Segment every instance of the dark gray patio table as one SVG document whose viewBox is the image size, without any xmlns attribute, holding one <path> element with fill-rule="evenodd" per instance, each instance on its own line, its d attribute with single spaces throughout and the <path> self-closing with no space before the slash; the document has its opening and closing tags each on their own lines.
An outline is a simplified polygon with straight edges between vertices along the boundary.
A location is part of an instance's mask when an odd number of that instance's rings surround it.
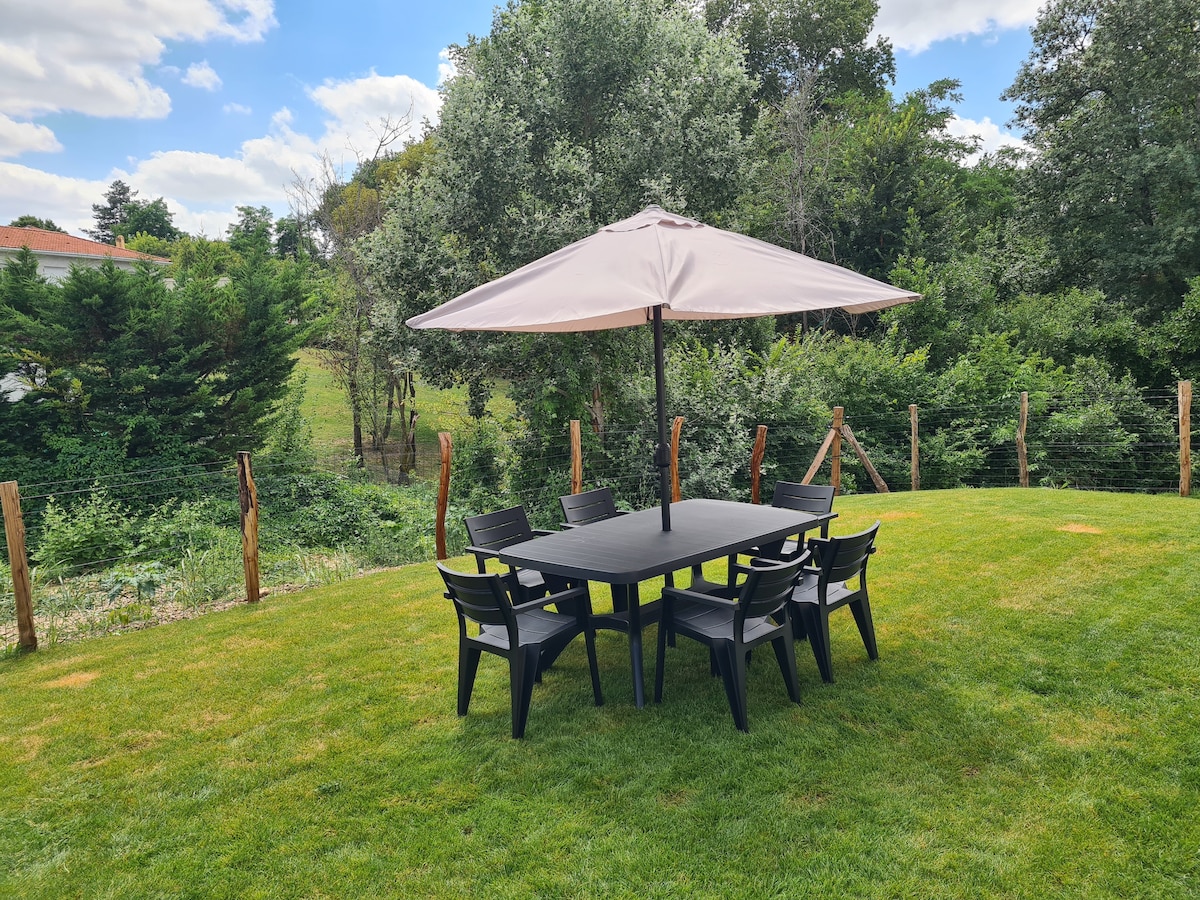
<svg viewBox="0 0 1200 900">
<path fill-rule="evenodd" d="M 719 500 L 692 499 L 671 504 L 671 531 L 662 531 L 661 510 L 653 508 L 611 518 L 511 545 L 498 553 L 501 562 L 575 579 L 607 583 L 613 586 L 614 613 L 595 615 L 596 627 L 628 632 L 636 707 L 645 706 L 641 626 L 657 621 L 661 614 L 659 600 L 640 606 L 637 583 L 759 546 L 765 554 L 779 547 L 787 536 L 816 527 L 833 515 L 819 515 L 788 509 Z"/>
</svg>

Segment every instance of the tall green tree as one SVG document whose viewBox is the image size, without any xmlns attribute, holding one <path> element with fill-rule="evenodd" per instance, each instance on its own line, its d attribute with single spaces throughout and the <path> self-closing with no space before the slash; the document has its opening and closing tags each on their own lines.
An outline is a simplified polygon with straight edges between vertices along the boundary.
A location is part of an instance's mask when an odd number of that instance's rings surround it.
<svg viewBox="0 0 1200 900">
<path fill-rule="evenodd" d="M 713 34 L 681 5 L 647 0 L 547 0 L 509 5 L 496 13 L 491 33 L 452 50 L 459 74 L 447 84 L 432 153 L 422 159 L 420 170 L 392 193 L 392 212 L 363 249 L 373 277 L 383 289 L 395 322 L 513 269 L 653 203 L 711 222 L 722 221 L 745 183 L 749 146 L 741 131 L 741 114 L 754 89 L 734 39 Z M 613 420 L 622 398 L 632 393 L 628 373 L 648 350 L 647 335 L 636 332 L 561 340 L 534 336 L 495 340 L 467 334 L 438 344 L 439 352 L 422 355 L 422 373 L 456 371 L 476 382 L 475 398 L 485 396 L 478 381 L 491 375 L 529 382 L 513 389 L 528 401 L 525 409 L 557 419 L 590 414 L 597 427 Z M 403 260 L 419 260 L 416 270 L 402 271 Z M 415 342 L 397 329 L 399 340 Z"/>
<path fill-rule="evenodd" d="M 251 255 L 255 253 L 266 255 L 271 254 L 274 225 L 274 219 L 271 210 L 267 207 L 237 206 L 238 220 L 227 227 L 228 242 L 232 248 L 243 255 Z"/>
<path fill-rule="evenodd" d="M 748 72 L 759 81 L 755 96 L 759 103 L 778 104 L 800 83 L 811 80 L 820 102 L 852 90 L 867 96 L 880 96 L 895 76 L 895 62 L 890 42 L 882 36 L 868 43 L 878 10 L 878 0 L 706 0 L 703 13 L 711 29 L 733 33 L 744 48 Z"/>
<path fill-rule="evenodd" d="M 164 198 L 160 197 L 152 201 L 130 200 L 123 208 L 123 221 L 113 228 L 114 235 L 131 238 L 139 234 L 147 234 L 165 241 L 172 242 L 183 236 L 183 232 L 176 228 L 173 221 L 173 215 L 167 206 Z"/>
<path fill-rule="evenodd" d="M 136 196 L 137 192 L 131 190 L 127 184 L 118 179 L 113 181 L 104 195 L 104 202 L 92 206 L 94 220 L 97 226 L 93 229 L 85 229 L 85 233 L 99 243 L 114 244 L 118 229 L 127 219 L 126 207 Z"/>
<path fill-rule="evenodd" d="M 61 228 L 50 219 L 44 219 L 28 214 L 18 217 L 10 222 L 10 226 L 17 227 L 29 227 L 58 232 L 65 233 L 65 229 Z"/>
<path fill-rule="evenodd" d="M 1200 20 L 1194 0 L 1054 0 L 1043 7 L 1033 34 L 1034 47 L 1005 96 L 1017 102 L 1015 115 L 1034 151 L 1029 158 L 1028 187 L 1035 228 L 1045 233 L 1061 263 L 1063 283 L 1097 287 L 1115 301 L 1127 302 L 1140 311 L 1144 321 L 1154 322 L 1181 303 L 1189 279 L 1200 272 Z"/>
<path fill-rule="evenodd" d="M 21 347 L 0 347 L 0 369 L 25 373 L 28 392 L 18 400 L 0 405 L 0 442 L 14 465 L 42 466 L 50 479 L 66 447 L 87 464 L 118 466 L 129 460 L 206 461 L 228 457 L 237 449 L 256 449 L 265 437 L 259 424 L 284 393 L 298 336 L 286 317 L 287 299 L 270 269 L 243 265 L 231 271 L 227 284 L 182 272 L 176 289 L 169 289 L 160 270 L 147 264 L 134 272 L 119 270 L 109 261 L 97 268 L 75 267 L 61 284 L 44 286 L 39 304 L 31 309 L 21 298 L 30 285 L 28 274 L 8 270 L 0 284 L 0 333 L 21 335 Z"/>
</svg>

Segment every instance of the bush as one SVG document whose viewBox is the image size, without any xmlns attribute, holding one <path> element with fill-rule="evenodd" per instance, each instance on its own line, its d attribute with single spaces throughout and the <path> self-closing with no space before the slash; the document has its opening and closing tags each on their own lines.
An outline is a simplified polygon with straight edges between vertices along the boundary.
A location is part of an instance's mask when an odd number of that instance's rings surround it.
<svg viewBox="0 0 1200 900">
<path fill-rule="evenodd" d="M 84 499 L 67 507 L 51 496 L 44 511 L 40 533 L 31 555 L 38 565 L 53 571 L 73 568 L 82 571 L 97 571 L 132 553 L 137 542 L 138 530 L 123 504 L 111 498 L 104 488 L 97 486 Z"/>
</svg>

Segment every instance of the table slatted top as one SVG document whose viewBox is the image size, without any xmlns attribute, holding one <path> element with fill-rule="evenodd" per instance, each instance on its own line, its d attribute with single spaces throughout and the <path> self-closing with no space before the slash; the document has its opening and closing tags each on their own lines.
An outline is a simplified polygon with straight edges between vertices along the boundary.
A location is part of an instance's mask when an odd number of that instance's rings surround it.
<svg viewBox="0 0 1200 900">
<path fill-rule="evenodd" d="M 784 538 L 797 532 L 815 530 L 823 519 L 833 518 L 799 511 L 729 501 L 694 499 L 671 504 L 671 532 L 662 531 L 661 509 L 656 507 L 543 536 L 507 547 L 498 554 L 502 563 L 535 569 L 542 572 L 614 584 L 631 584 Z"/>
</svg>

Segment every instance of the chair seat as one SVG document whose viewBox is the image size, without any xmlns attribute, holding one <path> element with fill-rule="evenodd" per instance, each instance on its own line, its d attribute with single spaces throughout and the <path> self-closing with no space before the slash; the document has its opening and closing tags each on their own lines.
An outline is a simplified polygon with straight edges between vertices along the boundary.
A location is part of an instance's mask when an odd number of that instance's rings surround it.
<svg viewBox="0 0 1200 900">
<path fill-rule="evenodd" d="M 794 590 L 791 598 L 792 602 L 817 605 L 819 603 L 818 576 L 807 572 L 800 583 Z M 845 583 L 829 585 L 827 589 L 826 604 L 827 608 L 835 608 L 851 597 L 857 595 L 857 591 L 847 588 Z"/>
<path fill-rule="evenodd" d="M 673 614 L 672 624 L 676 632 L 691 637 L 703 637 L 712 640 L 732 640 L 734 613 L 732 608 L 715 608 L 685 601 L 677 601 Z M 743 643 L 751 644 L 768 634 L 777 630 L 778 626 L 767 617 L 748 617 L 745 621 L 743 632 Z"/>
<path fill-rule="evenodd" d="M 519 583 L 525 588 L 532 591 L 545 590 L 546 583 L 542 573 L 531 569 L 518 569 L 517 574 Z"/>
<path fill-rule="evenodd" d="M 578 623 L 575 617 L 553 612 L 543 609 L 524 611 L 517 614 L 518 638 L 521 646 L 544 643 L 555 637 L 578 631 Z M 500 650 L 509 650 L 509 642 L 506 628 L 502 625 L 483 625 L 479 634 L 472 639 Z"/>
</svg>

